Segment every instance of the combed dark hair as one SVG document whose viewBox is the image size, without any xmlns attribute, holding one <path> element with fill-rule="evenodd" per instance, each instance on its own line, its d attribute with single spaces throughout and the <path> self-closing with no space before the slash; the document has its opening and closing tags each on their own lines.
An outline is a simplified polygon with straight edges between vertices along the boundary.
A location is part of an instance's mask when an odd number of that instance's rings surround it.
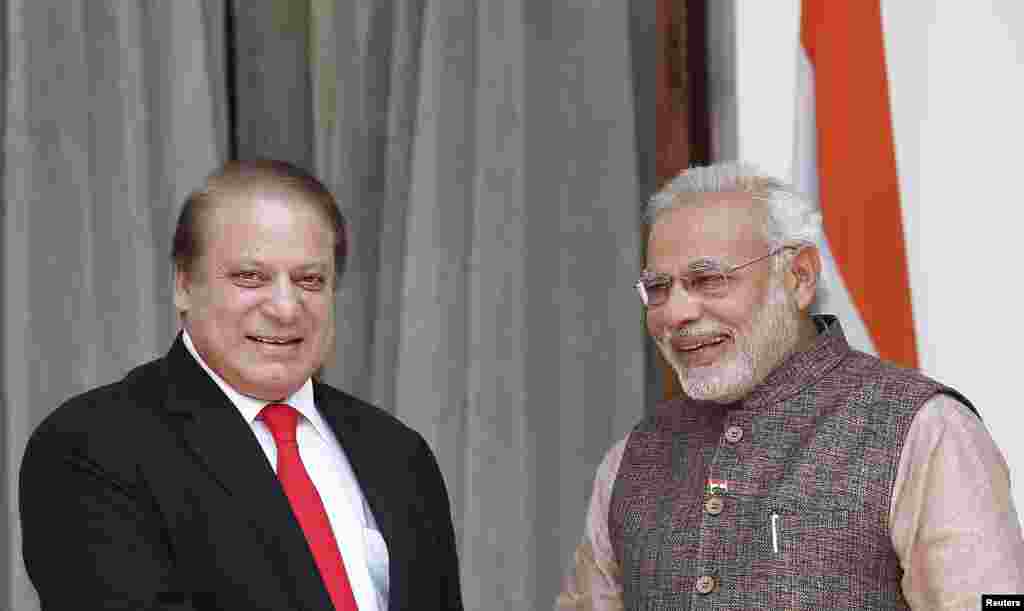
<svg viewBox="0 0 1024 611">
<path fill-rule="evenodd" d="M 269 193 L 279 193 L 296 196 L 298 200 L 311 206 L 321 214 L 334 232 L 334 256 L 336 277 L 341 277 L 347 254 L 347 238 L 344 218 L 333 195 L 319 180 L 307 172 L 287 162 L 275 160 L 259 159 L 229 161 L 209 176 L 203 186 L 188 195 L 179 216 L 173 240 L 171 257 L 178 270 L 191 271 L 194 263 L 202 254 L 202 241 L 203 225 L 211 207 L 226 199 Z"/>
</svg>

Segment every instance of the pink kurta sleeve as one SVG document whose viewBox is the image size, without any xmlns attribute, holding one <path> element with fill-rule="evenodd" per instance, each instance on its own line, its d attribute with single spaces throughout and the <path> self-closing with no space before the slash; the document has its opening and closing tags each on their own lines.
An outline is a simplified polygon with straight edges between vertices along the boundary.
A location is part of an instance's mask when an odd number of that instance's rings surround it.
<svg viewBox="0 0 1024 611">
<path fill-rule="evenodd" d="M 562 590 L 557 599 L 555 607 L 557 611 L 619 611 L 623 609 L 620 573 L 613 554 L 608 529 L 609 506 L 613 487 L 628 437 L 612 446 L 605 456 L 597 471 L 585 524 L 583 537 L 574 554 L 570 569 L 565 578 Z"/>
<path fill-rule="evenodd" d="M 912 421 L 902 453 L 894 487 L 890 515 L 890 532 L 893 544 L 904 571 L 902 586 L 907 601 L 914 610 L 979 609 L 981 593 L 1024 593 L 1024 543 L 1018 518 L 1010 493 L 1009 472 L 1005 461 L 983 423 L 960 402 L 946 395 L 937 395 L 926 403 Z"/>
</svg>

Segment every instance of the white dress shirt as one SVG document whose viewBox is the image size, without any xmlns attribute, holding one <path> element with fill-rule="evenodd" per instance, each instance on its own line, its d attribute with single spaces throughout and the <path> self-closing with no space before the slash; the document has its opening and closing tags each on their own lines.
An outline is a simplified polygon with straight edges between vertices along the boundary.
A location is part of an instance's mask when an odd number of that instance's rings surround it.
<svg viewBox="0 0 1024 611">
<path fill-rule="evenodd" d="M 385 541 L 377 529 L 375 521 L 344 451 L 329 425 L 324 421 L 315 405 L 312 381 L 308 380 L 297 392 L 283 401 L 300 413 L 296 435 L 300 456 L 307 471 L 322 500 L 342 557 L 359 611 L 387 611 L 389 580 L 389 557 Z M 188 332 L 184 330 L 183 338 L 186 348 L 226 395 L 252 429 L 271 466 L 276 472 L 277 448 L 269 429 L 258 415 L 269 402 L 243 395 L 229 385 L 205 363 L 196 350 Z"/>
</svg>

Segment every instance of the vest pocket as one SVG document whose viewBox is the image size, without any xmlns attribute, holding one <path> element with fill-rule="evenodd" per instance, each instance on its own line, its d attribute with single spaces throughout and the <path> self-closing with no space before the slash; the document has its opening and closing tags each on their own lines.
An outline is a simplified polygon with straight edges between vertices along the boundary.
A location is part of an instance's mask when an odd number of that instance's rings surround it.
<svg viewBox="0 0 1024 611">
<path fill-rule="evenodd" d="M 828 574 L 833 567 L 846 565 L 853 560 L 850 556 L 859 548 L 856 535 L 850 529 L 850 511 L 846 509 L 825 508 L 809 506 L 786 506 L 770 505 L 763 512 L 764 527 L 763 548 L 768 557 L 796 567 L 805 574 Z"/>
</svg>

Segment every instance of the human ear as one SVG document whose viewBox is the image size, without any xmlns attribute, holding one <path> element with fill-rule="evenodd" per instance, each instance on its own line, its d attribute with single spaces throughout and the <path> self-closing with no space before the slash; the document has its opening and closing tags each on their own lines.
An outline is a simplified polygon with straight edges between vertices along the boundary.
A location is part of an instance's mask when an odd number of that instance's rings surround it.
<svg viewBox="0 0 1024 611">
<path fill-rule="evenodd" d="M 174 278 L 174 304 L 179 313 L 187 312 L 191 306 L 191 300 L 190 296 L 191 288 L 191 280 L 190 273 L 179 265 L 175 265 Z"/>
<path fill-rule="evenodd" d="M 821 271 L 821 262 L 820 253 L 815 245 L 802 246 L 789 263 L 789 271 L 787 280 L 792 284 L 792 289 L 797 305 L 801 311 L 807 310 L 814 300 Z"/>
</svg>

